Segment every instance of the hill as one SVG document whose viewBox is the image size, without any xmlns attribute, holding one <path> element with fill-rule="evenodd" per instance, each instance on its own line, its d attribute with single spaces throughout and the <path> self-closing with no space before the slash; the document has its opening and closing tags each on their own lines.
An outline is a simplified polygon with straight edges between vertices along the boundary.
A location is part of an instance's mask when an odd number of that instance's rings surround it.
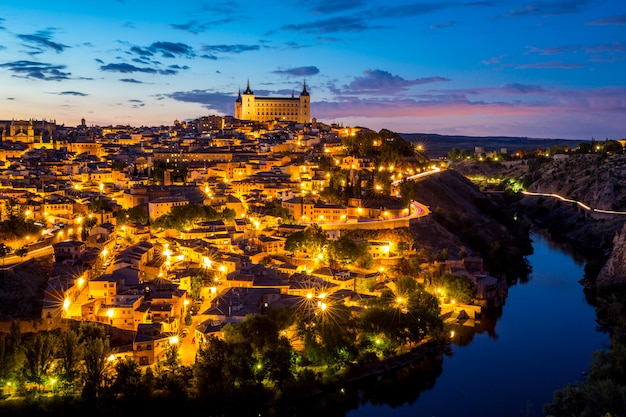
<svg viewBox="0 0 626 417">
<path fill-rule="evenodd" d="M 582 141 L 566 139 L 533 138 L 523 137 L 489 136 L 482 137 L 446 135 L 419 133 L 400 133 L 399 135 L 404 139 L 423 146 L 430 158 L 437 159 L 441 157 L 445 157 L 452 148 L 463 149 L 469 150 L 473 152 L 476 146 L 482 147 L 487 151 L 499 151 L 506 148 L 509 155 L 517 150 L 540 149 L 545 149 L 555 145 L 560 146 L 575 147 Z"/>
<path fill-rule="evenodd" d="M 527 272 L 524 257 L 531 250 L 527 225 L 522 222 L 514 222 L 512 213 L 507 213 L 506 207 L 498 204 L 482 193 L 474 183 L 455 170 L 445 170 L 439 174 L 426 177 L 417 183 L 417 193 L 420 203 L 427 205 L 433 214 L 422 218 L 411 226 L 411 232 L 419 246 L 428 250 L 432 253 L 447 252 L 450 258 L 459 258 L 463 252 L 470 255 L 474 253 L 484 258 L 486 269 L 493 274 L 505 274 L 511 279 L 516 279 Z"/>
</svg>

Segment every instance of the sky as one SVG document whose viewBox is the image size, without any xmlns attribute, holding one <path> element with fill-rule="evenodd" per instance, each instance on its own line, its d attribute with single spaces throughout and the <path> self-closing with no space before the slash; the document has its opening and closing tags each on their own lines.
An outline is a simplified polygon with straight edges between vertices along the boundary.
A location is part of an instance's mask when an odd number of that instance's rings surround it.
<svg viewBox="0 0 626 417">
<path fill-rule="evenodd" d="M 234 99 L 249 83 L 256 96 L 275 97 L 298 96 L 305 82 L 311 97 L 311 116 L 322 122 L 396 132 L 478 136 L 514 136 L 587 140 L 626 139 L 626 0 L 514 0 L 473 1 L 347 0 L 236 1 L 193 0 L 179 1 L 149 0 L 47 1 L 29 0 L 0 5 L 0 120 L 22 119 L 49 120 L 68 126 L 78 125 L 83 117 L 88 125 L 158 126 L 208 115 L 234 115 Z"/>
</svg>

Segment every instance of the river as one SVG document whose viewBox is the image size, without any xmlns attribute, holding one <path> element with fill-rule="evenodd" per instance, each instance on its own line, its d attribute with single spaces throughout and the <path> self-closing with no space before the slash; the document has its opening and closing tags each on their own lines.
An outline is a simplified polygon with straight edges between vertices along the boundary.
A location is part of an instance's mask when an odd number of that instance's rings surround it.
<svg viewBox="0 0 626 417">
<path fill-rule="evenodd" d="M 413 369 L 365 383 L 359 388 L 341 392 L 345 399 L 343 405 L 338 393 L 331 400 L 324 398 L 318 406 L 295 415 L 313 415 L 357 417 L 383 416 L 388 417 L 410 416 L 415 417 L 477 416 L 486 417 L 526 417 L 543 416 L 543 406 L 552 400 L 553 392 L 567 384 L 579 380 L 590 365 L 592 351 L 608 348 L 609 336 L 596 330 L 595 312 L 585 299 L 582 285 L 578 282 L 583 276 L 584 262 L 552 244 L 539 234 L 533 234 L 533 254 L 527 258 L 533 269 L 528 280 L 511 286 L 505 305 L 494 317 L 487 318 L 480 329 L 463 329 L 454 336 L 461 339 L 452 345 L 451 354 L 434 358 Z"/>
</svg>

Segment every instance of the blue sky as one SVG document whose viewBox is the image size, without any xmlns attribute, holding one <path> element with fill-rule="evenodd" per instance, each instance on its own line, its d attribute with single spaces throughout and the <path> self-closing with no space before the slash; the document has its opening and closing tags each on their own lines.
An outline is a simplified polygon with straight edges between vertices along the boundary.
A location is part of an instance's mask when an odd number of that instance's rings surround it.
<svg viewBox="0 0 626 417">
<path fill-rule="evenodd" d="M 245 89 L 247 80 L 257 96 L 284 96 L 299 93 L 305 80 L 312 99 L 311 114 L 320 121 L 407 133 L 519 136 L 589 140 L 626 139 L 626 0 L 444 1 L 309 0 L 219 2 L 215 1 L 103 0 L 92 2 L 65 0 L 56 2 L 31 0 L 0 6 L 0 119 L 45 119 L 76 126 L 84 116 L 88 124 L 160 125 L 210 114 L 234 115 L 234 100 L 239 89 Z"/>
</svg>

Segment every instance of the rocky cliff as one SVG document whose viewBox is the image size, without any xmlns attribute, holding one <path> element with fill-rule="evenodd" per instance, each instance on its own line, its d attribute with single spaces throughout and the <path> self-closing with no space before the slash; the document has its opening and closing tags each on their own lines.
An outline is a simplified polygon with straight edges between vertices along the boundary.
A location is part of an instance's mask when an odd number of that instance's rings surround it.
<svg viewBox="0 0 626 417">
<path fill-rule="evenodd" d="M 506 274 L 512 278 L 517 278 L 519 273 L 525 270 L 524 254 L 528 254 L 531 250 L 527 225 L 515 220 L 513 214 L 509 213 L 481 192 L 477 186 L 456 170 L 447 170 L 419 181 L 417 185 L 417 200 L 430 208 L 431 214 L 420 219 L 411 226 L 411 231 L 419 247 L 426 247 L 433 253 L 444 250 L 453 258 L 457 258 L 461 252 L 478 254 L 484 258 L 487 269 L 494 274 Z"/>
<path fill-rule="evenodd" d="M 554 193 L 570 199 L 577 200 L 595 209 L 626 211 L 626 155 L 572 154 L 555 159 L 551 158 L 538 158 L 516 163 L 496 163 L 484 164 L 484 175 L 497 176 L 501 178 L 514 178 L 525 185 L 528 191 L 543 193 Z M 597 250 L 609 252 L 613 245 L 613 238 L 620 229 L 626 220 L 626 215 L 606 214 L 585 210 L 576 204 L 549 197 L 525 197 L 520 204 L 520 209 L 541 226 L 548 228 L 554 233 L 568 240 L 583 250 Z M 470 164 L 457 164 L 454 168 L 466 175 L 476 175 L 482 165 L 477 163 Z"/>
<path fill-rule="evenodd" d="M 596 279 L 596 283 L 599 285 L 614 284 L 621 284 L 626 283 L 626 224 L 622 227 L 621 231 L 616 234 L 613 240 L 613 247 L 610 256 L 600 271 Z"/>
<path fill-rule="evenodd" d="M 573 154 L 550 158 L 538 158 L 516 163 L 494 163 L 484 164 L 474 163 L 455 164 L 455 169 L 466 175 L 482 174 L 502 178 L 514 178 L 525 185 L 528 191 L 543 193 L 554 193 L 570 199 L 579 201 L 595 209 L 626 212 L 626 155 L 580 154 Z M 598 279 L 604 282 L 626 282 L 626 269 L 622 266 L 626 260 L 626 232 L 623 228 L 626 221 L 626 215 L 600 213 L 594 210 L 587 210 L 574 203 L 566 202 L 550 197 L 525 197 L 518 203 L 519 211 L 532 219 L 534 223 L 551 231 L 553 235 L 568 241 L 580 249 L 610 256 Z"/>
</svg>

